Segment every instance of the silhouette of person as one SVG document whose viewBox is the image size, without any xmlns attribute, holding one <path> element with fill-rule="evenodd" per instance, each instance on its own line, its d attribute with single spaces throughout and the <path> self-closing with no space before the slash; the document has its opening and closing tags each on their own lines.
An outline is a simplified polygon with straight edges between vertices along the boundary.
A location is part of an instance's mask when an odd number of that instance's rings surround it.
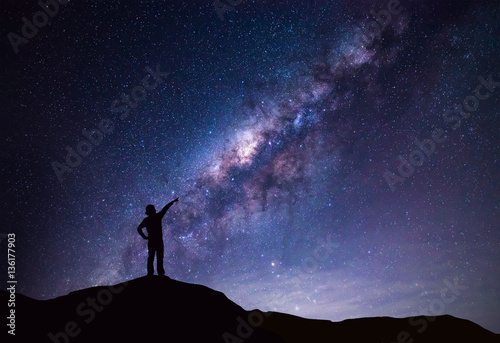
<svg viewBox="0 0 500 343">
<path fill-rule="evenodd" d="M 155 207 L 151 204 L 146 206 L 146 212 L 147 216 L 136 229 L 143 239 L 148 239 L 148 249 L 147 270 L 148 276 L 152 276 L 154 273 L 154 268 L 153 264 L 155 255 L 156 253 L 157 265 L 157 274 L 164 277 L 165 273 L 163 266 L 164 248 L 162 233 L 162 226 L 161 222 L 166 212 L 174 203 L 178 201 L 178 197 L 176 199 L 167 204 L 162 210 L 157 213 Z M 146 228 L 148 236 L 144 235 L 142 228 Z"/>
</svg>

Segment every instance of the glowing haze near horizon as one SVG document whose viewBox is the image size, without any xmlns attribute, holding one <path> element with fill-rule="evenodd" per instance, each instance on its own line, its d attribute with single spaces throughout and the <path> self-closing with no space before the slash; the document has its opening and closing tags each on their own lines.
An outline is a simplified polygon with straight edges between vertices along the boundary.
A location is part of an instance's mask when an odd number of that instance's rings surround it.
<svg viewBox="0 0 500 343">
<path fill-rule="evenodd" d="M 176 197 L 181 197 L 164 217 L 165 268 L 169 277 L 218 289 L 246 309 L 257 308 L 337 321 L 357 317 L 446 313 L 473 321 L 500 334 L 499 127 L 498 111 L 500 86 L 455 130 L 442 119 L 444 111 L 474 92 L 480 76 L 500 82 L 500 7 L 497 1 L 447 3 L 443 1 L 401 1 L 402 9 L 381 32 L 381 37 L 362 43 L 361 37 L 374 20 L 369 11 L 386 9 L 388 1 L 289 1 L 281 3 L 244 1 L 220 21 L 211 2 L 91 2 L 62 4 L 57 15 L 15 54 L 4 37 L 2 81 L 3 185 L 6 195 L 2 203 L 3 232 L 16 232 L 19 292 L 38 299 L 48 299 L 90 286 L 112 284 L 146 275 L 147 245 L 136 232 L 147 204 L 153 203 L 158 210 Z M 102 118 L 111 118 L 116 128 L 59 183 L 50 163 L 54 161 L 64 163 L 66 145 L 74 148 L 84 137 L 80 131 L 97 128 Z M 429 139 L 434 128 L 445 129 L 446 142 L 436 144 L 434 153 L 392 192 L 383 175 L 388 169 L 396 174 L 399 154 L 406 158 L 416 147 L 414 140 Z M 157 67 L 171 74 L 123 119 L 109 109 L 112 102 L 142 83 L 147 67 Z M 11 1 L 4 7 L 3 34 L 21 31 L 23 15 L 31 19 L 38 6 Z M 454 293 L 446 288 L 451 283 L 460 286 Z"/>
</svg>

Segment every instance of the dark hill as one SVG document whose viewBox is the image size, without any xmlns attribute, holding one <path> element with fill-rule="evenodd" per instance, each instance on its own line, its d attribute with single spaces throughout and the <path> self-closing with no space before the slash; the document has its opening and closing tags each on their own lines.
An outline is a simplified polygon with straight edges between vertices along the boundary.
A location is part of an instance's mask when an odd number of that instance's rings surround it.
<svg viewBox="0 0 500 343">
<path fill-rule="evenodd" d="M 343 341 L 368 343 L 373 342 L 460 342 L 466 337 L 475 342 L 500 342 L 500 335 L 496 335 L 469 321 L 449 316 L 404 318 L 400 319 L 386 317 L 353 319 L 340 322 L 333 322 L 325 320 L 313 320 L 275 312 L 247 311 L 231 301 L 222 293 L 203 286 L 157 277 L 148 278 L 144 277 L 113 286 L 96 287 L 80 290 L 61 297 L 45 301 L 34 300 L 16 293 L 15 336 L 7 334 L 9 327 L 4 325 L 2 336 L 7 336 L 7 341 L 30 342 L 172 342 L 296 342 Z M 1 290 L 0 301 L 6 305 L 9 294 Z"/>
</svg>

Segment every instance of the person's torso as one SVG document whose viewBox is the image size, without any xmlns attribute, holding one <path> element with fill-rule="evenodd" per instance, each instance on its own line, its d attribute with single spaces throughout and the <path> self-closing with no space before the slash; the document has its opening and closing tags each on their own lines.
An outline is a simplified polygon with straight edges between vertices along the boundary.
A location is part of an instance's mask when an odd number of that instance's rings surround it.
<svg viewBox="0 0 500 343">
<path fill-rule="evenodd" d="M 145 224 L 149 239 L 151 240 L 151 239 L 155 240 L 162 239 L 162 226 L 161 222 L 162 218 L 158 215 L 157 214 L 153 215 L 148 216 L 150 217 L 145 218 Z"/>
</svg>

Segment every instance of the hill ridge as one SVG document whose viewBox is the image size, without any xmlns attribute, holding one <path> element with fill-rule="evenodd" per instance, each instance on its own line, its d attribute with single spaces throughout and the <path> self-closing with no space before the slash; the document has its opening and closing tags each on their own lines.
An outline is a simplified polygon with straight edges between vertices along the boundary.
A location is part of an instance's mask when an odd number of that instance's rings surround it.
<svg viewBox="0 0 500 343">
<path fill-rule="evenodd" d="M 188 283 L 164 277 L 153 276 L 137 278 L 110 286 L 96 286 L 74 291 L 59 297 L 47 300 L 37 300 L 17 294 L 15 329 L 16 335 L 7 335 L 8 341 L 27 341 L 67 343 L 74 342 L 104 342 L 124 340 L 180 340 L 191 342 L 273 342 L 277 343 L 306 342 L 342 337 L 354 342 L 429 342 L 457 341 L 464 337 L 471 337 L 480 342 L 500 342 L 500 336 L 493 333 L 470 321 L 447 315 L 432 317 L 421 316 L 405 318 L 379 317 L 348 319 L 338 322 L 321 319 L 309 319 L 290 314 L 256 309 L 248 311 L 232 301 L 223 293 L 203 285 Z M 9 294 L 1 290 L 0 298 L 7 300 Z"/>
</svg>

